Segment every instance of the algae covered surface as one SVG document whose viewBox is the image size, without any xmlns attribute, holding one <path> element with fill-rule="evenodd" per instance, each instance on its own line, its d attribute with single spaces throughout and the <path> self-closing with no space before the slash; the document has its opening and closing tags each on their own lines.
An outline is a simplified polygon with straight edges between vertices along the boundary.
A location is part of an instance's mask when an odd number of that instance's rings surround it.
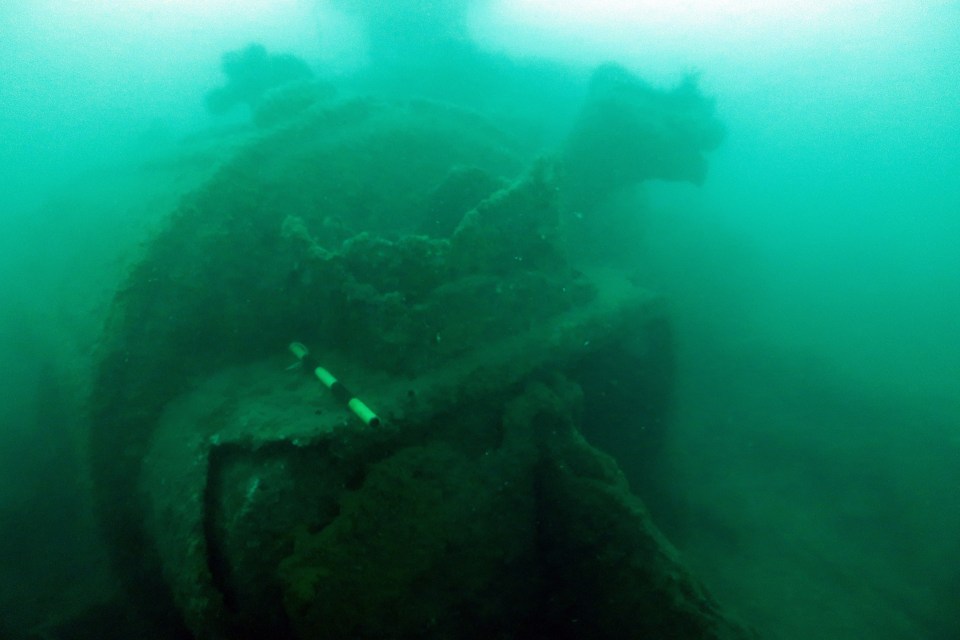
<svg viewBox="0 0 960 640">
<path fill-rule="evenodd" d="M 471 108 L 442 101 L 339 94 L 323 83 L 306 82 L 269 92 L 255 91 L 255 133 L 196 191 L 185 196 L 153 239 L 114 301 L 92 393 L 91 449 L 94 490 L 118 571 L 154 618 L 177 618 L 197 636 L 232 637 L 244 629 L 257 637 L 579 637 L 630 637 L 638 631 L 692 637 L 746 637 L 747 633 L 726 619 L 657 533 L 612 464 L 598 480 L 609 488 L 577 497 L 573 513 L 562 505 L 580 478 L 553 441 L 573 439 L 576 459 L 602 456 L 577 436 L 577 402 L 515 417 L 519 389 L 566 370 L 585 385 L 595 374 L 598 354 L 642 363 L 664 311 L 616 257 L 579 241 L 605 232 L 605 199 L 651 178 L 700 181 L 706 154 L 723 138 L 710 104 L 691 83 L 665 94 L 621 69 L 608 65 L 595 72 L 566 142 L 536 152 L 515 140 L 507 126 Z M 318 407 L 316 423 L 279 405 L 273 385 L 285 385 L 276 363 L 293 339 L 310 345 L 312 357 L 363 388 L 388 424 L 378 432 L 355 428 L 345 407 Z M 236 393 L 203 397 L 203 379 L 240 367 L 264 367 L 263 384 L 244 388 L 260 409 L 251 414 Z M 599 530 L 581 523 L 611 509 L 623 515 L 631 532 L 598 543 Z M 577 585 L 610 573 L 609 587 L 588 598 Z M 261 73 L 261 52 L 246 50 L 224 64 L 246 61 Z M 609 552 L 627 563 L 622 570 L 597 560 Z M 612 426 L 593 420 L 598 435 Z"/>
<path fill-rule="evenodd" d="M 724 618 L 708 594 L 701 593 L 668 544 L 659 537 L 613 460 L 588 446 L 576 432 L 566 403 L 579 401 L 577 387 L 567 381 L 555 381 L 556 389 L 536 385 L 506 405 L 502 446 L 472 458 L 442 445 L 405 448 L 373 468 L 362 485 L 344 498 L 340 515 L 319 533 L 298 532 L 292 554 L 279 565 L 287 609 L 302 637 L 377 637 L 390 636 L 575 638 L 580 637 L 751 637 Z"/>
</svg>

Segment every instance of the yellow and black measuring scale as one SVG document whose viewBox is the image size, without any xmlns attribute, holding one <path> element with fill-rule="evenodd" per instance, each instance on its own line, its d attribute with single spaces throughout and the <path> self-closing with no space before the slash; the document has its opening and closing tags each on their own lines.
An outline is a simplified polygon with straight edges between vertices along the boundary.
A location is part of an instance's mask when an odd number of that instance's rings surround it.
<svg viewBox="0 0 960 640">
<path fill-rule="evenodd" d="M 320 365 L 316 358 L 311 356 L 306 346 L 298 342 L 294 342 L 289 345 L 290 351 L 296 356 L 301 364 L 314 374 L 317 379 L 330 390 L 335 399 L 343 404 L 367 425 L 377 427 L 381 422 L 380 418 L 362 401 L 357 398 L 332 374 L 325 368 Z"/>
</svg>

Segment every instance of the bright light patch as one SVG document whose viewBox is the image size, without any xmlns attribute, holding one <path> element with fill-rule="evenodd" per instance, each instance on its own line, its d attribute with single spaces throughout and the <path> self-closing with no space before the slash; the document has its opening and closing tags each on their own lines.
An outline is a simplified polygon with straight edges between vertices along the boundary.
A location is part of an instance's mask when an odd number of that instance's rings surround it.
<svg viewBox="0 0 960 640">
<path fill-rule="evenodd" d="M 514 5 L 565 22 L 588 22 L 616 20 L 683 27 L 736 20 L 761 20 L 786 13 L 796 13 L 796 5 L 800 2 L 786 2 L 747 0 L 693 0 L 666 2 L 659 0 L 599 0 L 558 2 L 554 0 L 521 0 Z"/>
<path fill-rule="evenodd" d="M 877 0 L 492 0 L 488 10 L 477 22 L 477 31 L 484 42 L 507 50 L 542 55 L 561 50 L 570 59 L 631 58 L 653 62 L 658 58 L 676 65 L 692 64 L 696 66 L 722 58 L 753 59 L 778 55 L 782 51 L 820 49 L 851 49 L 878 39 L 911 10 L 903 5 L 920 0 L 903 0 L 899 3 Z"/>
<path fill-rule="evenodd" d="M 690 31 L 719 33 L 770 28 L 777 25 L 822 25 L 826 20 L 835 19 L 842 14 L 852 14 L 870 5 L 863 0 L 841 2 L 825 0 L 511 0 L 498 3 L 498 10 L 517 16 L 536 16 L 559 25 L 590 25 L 616 29 L 620 25 L 667 28 L 682 32 Z"/>
</svg>

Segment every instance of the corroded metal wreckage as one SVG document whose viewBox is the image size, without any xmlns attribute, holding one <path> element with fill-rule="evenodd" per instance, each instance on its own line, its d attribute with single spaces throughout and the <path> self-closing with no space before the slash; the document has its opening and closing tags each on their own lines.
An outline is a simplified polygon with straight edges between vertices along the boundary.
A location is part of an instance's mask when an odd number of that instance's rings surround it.
<svg viewBox="0 0 960 640">
<path fill-rule="evenodd" d="M 689 84 L 670 92 L 656 92 L 618 69 L 602 69 L 567 145 L 552 155 L 529 161 L 495 125 L 473 111 L 434 102 L 339 98 L 301 86 L 290 113 L 271 103 L 269 124 L 174 212 L 118 295 L 103 344 L 92 402 L 92 465 L 101 521 L 131 597 L 158 623 L 198 638 L 746 638 L 752 635 L 724 614 L 657 531 L 617 465 L 654 456 L 670 377 L 669 323 L 661 299 L 638 285 L 628 268 L 583 251 L 583 238 L 619 235 L 602 213 L 606 196 L 648 178 L 699 180 L 721 134 L 708 104 Z M 377 413 L 361 421 L 310 372 L 318 362 Z M 297 367 L 287 345 L 297 340 L 310 347 L 311 367 Z M 632 372 L 609 385 L 613 371 Z"/>
</svg>

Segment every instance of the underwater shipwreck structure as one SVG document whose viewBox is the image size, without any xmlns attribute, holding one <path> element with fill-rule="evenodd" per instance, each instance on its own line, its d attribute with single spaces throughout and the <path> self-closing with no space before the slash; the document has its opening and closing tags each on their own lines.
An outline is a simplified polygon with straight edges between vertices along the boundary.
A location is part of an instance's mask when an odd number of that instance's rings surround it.
<svg viewBox="0 0 960 640">
<path fill-rule="evenodd" d="M 583 248 L 584 239 L 619 235 L 601 205 L 609 195 L 648 179 L 699 180 L 722 133 L 708 102 L 688 83 L 670 92 L 655 91 L 618 68 L 599 70 L 581 115 L 561 149 L 537 158 L 516 147 L 510 135 L 476 111 L 437 102 L 337 96 L 310 81 L 275 92 L 258 107 L 259 131 L 171 214 L 116 297 L 101 349 L 91 401 L 91 465 L 100 521 L 130 598 L 173 638 L 749 638 L 753 634 L 728 618 L 658 532 L 617 464 L 628 456 L 653 457 L 663 424 L 655 419 L 670 384 L 669 320 L 659 296 L 643 288 L 629 269 Z"/>
</svg>

